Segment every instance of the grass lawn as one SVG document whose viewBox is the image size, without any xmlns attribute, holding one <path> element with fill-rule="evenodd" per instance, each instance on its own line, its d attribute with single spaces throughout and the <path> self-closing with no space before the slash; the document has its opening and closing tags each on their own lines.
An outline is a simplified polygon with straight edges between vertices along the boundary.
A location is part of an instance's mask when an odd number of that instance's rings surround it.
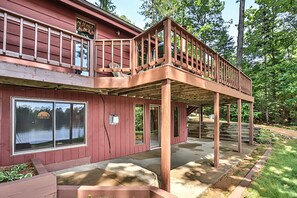
<svg viewBox="0 0 297 198">
<path fill-rule="evenodd" d="M 271 153 L 263 169 L 258 177 L 252 183 L 247 192 L 245 197 L 252 198 L 262 197 L 277 198 L 284 197 L 288 198 L 293 197 L 297 197 L 297 140 L 282 140 L 275 144 Z"/>
</svg>

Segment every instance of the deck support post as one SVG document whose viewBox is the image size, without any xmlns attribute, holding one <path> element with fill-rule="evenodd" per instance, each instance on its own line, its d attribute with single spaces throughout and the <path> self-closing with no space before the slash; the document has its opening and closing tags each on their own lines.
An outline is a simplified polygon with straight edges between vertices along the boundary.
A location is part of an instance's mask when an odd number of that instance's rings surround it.
<svg viewBox="0 0 297 198">
<path fill-rule="evenodd" d="M 201 104 L 199 107 L 199 136 L 200 140 L 202 136 L 202 129 L 203 115 L 203 107 Z"/>
<path fill-rule="evenodd" d="M 227 109 L 227 117 L 226 115 L 227 118 L 226 119 L 228 124 L 230 124 L 230 106 L 232 105 L 228 104 L 226 105 Z"/>
<path fill-rule="evenodd" d="M 219 132 L 220 128 L 219 121 L 219 93 L 215 92 L 217 93 L 214 93 L 214 167 L 217 168 L 218 168 L 219 162 Z"/>
<path fill-rule="evenodd" d="M 249 145 L 253 145 L 253 136 L 254 130 L 253 115 L 253 103 L 249 103 Z"/>
<path fill-rule="evenodd" d="M 239 99 L 237 100 L 238 112 L 238 152 L 241 153 L 241 140 L 242 142 L 241 134 L 242 128 L 241 124 L 242 110 L 242 106 L 241 108 L 242 103 L 241 99 Z"/>
<path fill-rule="evenodd" d="M 161 188 L 166 191 L 170 192 L 170 180 L 171 158 L 171 83 L 169 79 L 162 81 L 161 90 L 161 120 L 162 118 L 161 127 Z"/>
</svg>

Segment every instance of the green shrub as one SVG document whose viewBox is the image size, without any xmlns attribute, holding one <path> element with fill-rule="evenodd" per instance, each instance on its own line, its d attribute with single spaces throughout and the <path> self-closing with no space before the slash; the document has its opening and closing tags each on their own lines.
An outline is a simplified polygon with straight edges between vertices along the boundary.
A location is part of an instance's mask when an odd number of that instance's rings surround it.
<svg viewBox="0 0 297 198">
<path fill-rule="evenodd" d="M 17 180 L 24 178 L 32 177 L 33 176 L 32 173 L 28 173 L 24 174 L 23 173 L 26 169 L 28 166 L 27 164 L 23 163 L 24 164 L 15 165 L 11 167 L 7 170 L 3 169 L 4 170 L 0 170 L 0 182 L 7 182 Z"/>
<path fill-rule="evenodd" d="M 271 144 L 278 141 L 279 139 L 274 133 L 267 129 L 260 129 L 258 134 L 255 139 L 256 139 L 256 142 L 262 144 Z"/>
</svg>

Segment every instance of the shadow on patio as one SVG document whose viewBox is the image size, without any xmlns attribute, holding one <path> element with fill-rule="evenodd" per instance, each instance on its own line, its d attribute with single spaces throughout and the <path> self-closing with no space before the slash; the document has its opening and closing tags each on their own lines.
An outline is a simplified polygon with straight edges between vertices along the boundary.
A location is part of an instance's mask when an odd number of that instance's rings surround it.
<svg viewBox="0 0 297 198">
<path fill-rule="evenodd" d="M 234 165 L 238 163 L 254 150 L 257 147 L 242 143 L 242 153 L 237 153 L 237 142 L 220 141 L 220 165 L 218 169 L 213 167 L 213 141 L 204 139 L 188 138 L 188 142 L 172 145 L 171 151 L 172 155 L 171 168 L 171 193 L 179 197 L 197 197 L 210 185 L 214 183 L 219 179 Z M 135 154 L 123 157 L 91 164 L 75 167 L 55 172 L 58 179 L 58 184 L 63 185 L 89 185 L 112 186 L 158 186 L 160 179 L 160 149 L 157 149 L 149 151 Z"/>
</svg>

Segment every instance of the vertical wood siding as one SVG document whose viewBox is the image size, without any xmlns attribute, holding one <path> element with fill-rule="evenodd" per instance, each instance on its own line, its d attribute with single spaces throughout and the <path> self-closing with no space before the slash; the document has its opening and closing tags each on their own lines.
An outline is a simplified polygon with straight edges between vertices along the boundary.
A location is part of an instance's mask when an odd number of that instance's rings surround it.
<svg viewBox="0 0 297 198">
<path fill-rule="evenodd" d="M 156 101 L 116 96 L 102 95 L 87 93 L 57 90 L 42 89 L 0 85 L 0 146 L 0 165 L 8 165 L 26 162 L 32 158 L 36 158 L 40 159 L 42 163 L 47 164 L 55 163 L 87 157 L 91 156 L 91 162 L 96 162 L 145 151 L 150 149 L 150 141 L 149 104 L 160 104 L 160 101 Z M 24 155 L 12 156 L 12 148 L 11 97 L 19 97 L 39 99 L 48 99 L 88 102 L 87 115 L 87 146 L 78 148 L 64 149 Z M 140 145 L 135 145 L 134 128 L 134 104 L 141 103 L 145 105 L 145 123 L 144 127 L 145 133 L 145 143 Z M 173 138 L 173 125 L 171 131 L 172 145 L 186 140 L 186 104 L 174 103 L 172 105 L 180 107 L 180 137 Z M 120 121 L 118 125 L 109 125 L 109 115 L 114 114 L 119 115 Z M 105 131 L 104 120 L 105 122 L 107 131 Z M 105 108 L 104 110 L 103 99 L 105 102 Z M 173 111 L 171 120 L 173 120 Z M 109 149 L 109 142 L 111 147 Z M 109 135 L 109 140 L 107 135 Z"/>
</svg>

